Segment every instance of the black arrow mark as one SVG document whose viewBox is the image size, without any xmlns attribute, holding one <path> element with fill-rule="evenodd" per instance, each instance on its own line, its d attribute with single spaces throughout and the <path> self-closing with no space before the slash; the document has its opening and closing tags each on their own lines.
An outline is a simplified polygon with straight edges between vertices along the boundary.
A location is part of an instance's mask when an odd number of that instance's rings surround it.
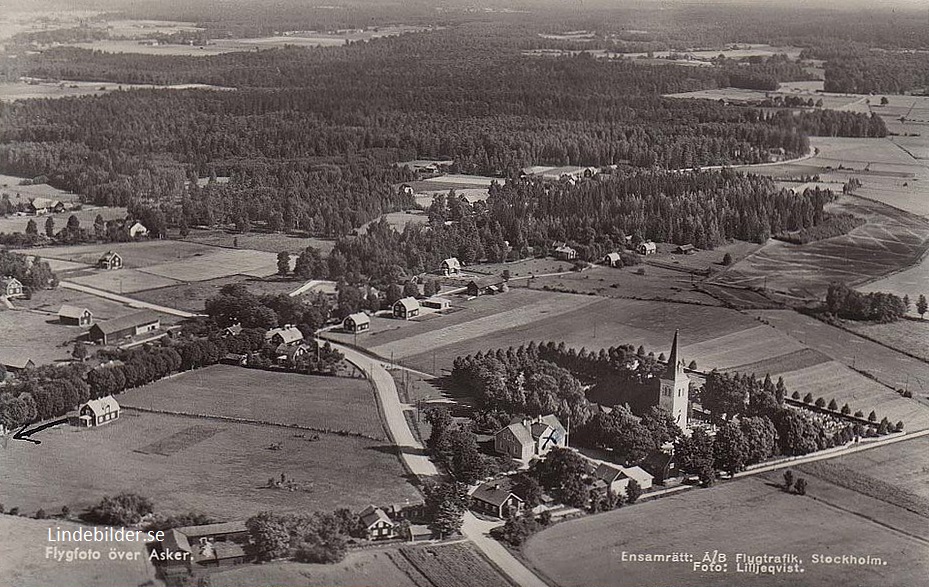
<svg viewBox="0 0 929 587">
<path fill-rule="evenodd" d="M 46 423 L 27 431 L 25 430 L 28 425 L 24 425 L 13 437 L 14 440 L 22 440 L 31 442 L 37 445 L 41 444 L 41 441 L 30 437 L 33 436 L 32 435 L 43 430 L 59 425 L 68 423 L 70 421 L 66 418 Z"/>
</svg>

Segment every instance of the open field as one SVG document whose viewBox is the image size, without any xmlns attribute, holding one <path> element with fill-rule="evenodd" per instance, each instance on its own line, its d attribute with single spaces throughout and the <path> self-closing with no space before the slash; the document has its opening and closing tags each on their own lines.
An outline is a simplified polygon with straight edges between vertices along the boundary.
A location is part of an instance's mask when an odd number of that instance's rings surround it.
<svg viewBox="0 0 929 587">
<path fill-rule="evenodd" d="M 366 379 L 306 375 L 258 370 L 225 365 L 216 365 L 180 374 L 121 394 L 119 400 L 122 406 L 249 419 L 288 425 L 296 425 L 322 429 L 340 429 L 378 439 L 387 439 L 378 415 L 376 400 L 370 384 Z"/>
<path fill-rule="evenodd" d="M 89 309 L 92 313 L 95 321 L 107 320 L 139 311 L 119 303 L 96 296 L 64 288 L 60 287 L 52 290 L 44 290 L 35 294 L 30 300 L 22 299 L 13 300 L 15 307 L 38 311 L 47 314 L 47 319 L 57 319 L 58 312 L 61 306 L 66 304 Z M 76 326 L 63 326 L 60 328 L 78 330 Z"/>
<path fill-rule="evenodd" d="M 99 561 L 59 562 L 45 556 L 45 548 L 53 545 L 48 542 L 49 528 L 59 527 L 63 530 L 75 530 L 79 528 L 79 524 L 57 520 L 36 520 L 0 514 L 0 574 L 0 587 L 46 587 L 50 585 L 66 585 L 104 587 L 121 587 L 137 585 L 161 585 L 155 576 L 155 571 L 148 559 L 148 553 L 143 543 L 109 542 L 94 543 L 90 546 L 102 555 Z M 114 561 L 106 557 L 112 548 L 133 553 L 139 559 Z M 67 541 L 57 545 L 60 550 L 72 550 L 76 547 L 87 548 L 88 543 Z"/>
<path fill-rule="evenodd" d="M 852 321 L 845 321 L 845 327 L 855 332 L 871 338 L 896 349 L 910 353 L 929 361 L 929 321 L 923 320 L 901 320 L 891 324 L 864 323 Z"/>
<path fill-rule="evenodd" d="M 829 460 L 829 464 L 840 465 L 876 478 L 919 496 L 925 500 L 929 500 L 929 438 L 921 437 L 910 440 Z"/>
<path fill-rule="evenodd" d="M 124 91 L 140 89 L 174 89 L 178 90 L 195 89 L 233 90 L 229 88 L 205 84 L 152 85 L 146 84 L 119 84 L 107 82 L 75 81 L 66 80 L 59 82 L 37 82 L 33 83 L 19 82 L 0 83 L 0 102 L 11 102 L 19 100 L 57 98 L 84 96 L 96 96 L 115 91 Z"/>
<path fill-rule="evenodd" d="M 176 285 L 179 281 L 151 274 L 135 269 L 123 269 L 114 271 L 96 270 L 80 276 L 67 276 L 68 280 L 75 283 L 118 294 L 128 294 L 153 288 L 161 288 Z"/>
<path fill-rule="evenodd" d="M 639 267 L 611 268 L 604 266 L 597 266 L 582 272 L 534 279 L 531 283 L 532 288 L 550 288 L 554 290 L 614 298 L 658 299 L 689 303 L 709 305 L 723 305 L 717 299 L 705 293 L 695 291 L 689 273 L 665 268 L 644 265 Z M 637 272 L 644 266 L 645 275 L 641 275 Z"/>
<path fill-rule="evenodd" d="M 145 267 L 145 273 L 185 282 L 209 280 L 236 274 L 258 277 L 266 277 L 277 273 L 276 254 L 267 252 L 247 249 L 235 249 L 213 248 L 213 250 L 181 260 L 172 260 L 159 264 Z"/>
<path fill-rule="evenodd" d="M 41 446 L 12 441 L 6 450 L 0 450 L 0 470 L 17 472 L 16 476 L 6 476 L 0 487 L 0 500 L 7 508 L 15 506 L 30 514 L 40 507 L 53 512 L 67 504 L 75 513 L 99 501 L 104 496 L 128 490 L 152 497 L 157 511 L 168 514 L 197 510 L 218 519 L 243 519 L 260 511 L 306 512 L 347 507 L 358 510 L 371 503 L 389 504 L 418 499 L 419 493 L 406 480 L 404 471 L 392 447 L 384 442 L 327 434 L 312 442 L 293 436 L 294 430 L 273 426 L 229 423 L 217 420 L 145 413 L 125 409 L 119 420 L 94 430 L 61 426 L 41 432 Z M 279 478 L 282 472 L 300 486 L 295 492 L 266 488 L 268 478 Z M 271 443 L 283 443 L 283 450 L 268 450 Z M 225 389 L 208 390 L 220 396 Z M 184 409 L 184 404 L 178 401 L 175 409 Z"/>
<path fill-rule="evenodd" d="M 796 245 L 772 240 L 758 251 L 732 266 L 725 272 L 711 280 L 723 284 L 750 286 L 762 286 L 792 296 L 821 299 L 830 283 L 837 281 L 852 285 L 874 280 L 918 261 L 929 247 L 929 222 L 905 212 L 873 201 L 843 195 L 835 207 L 866 219 L 867 223 L 844 235 L 802 245 Z"/>
<path fill-rule="evenodd" d="M 415 225 L 420 225 L 428 222 L 428 217 L 425 213 L 418 211 L 391 212 L 383 215 L 378 220 L 383 219 L 394 229 L 402 232 L 408 224 Z M 358 229 L 358 234 L 365 234 L 370 223 L 367 223 Z"/>
<path fill-rule="evenodd" d="M 171 261 L 179 262 L 215 251 L 214 247 L 192 243 L 167 240 L 151 240 L 141 242 L 105 243 L 68 246 L 45 247 L 40 249 L 29 249 L 18 251 L 28 254 L 37 254 L 45 258 L 62 260 L 91 266 L 95 266 L 100 257 L 108 251 L 115 251 L 123 257 L 124 268 L 139 269 Z"/>
<path fill-rule="evenodd" d="M 4 306 L 0 306 L 0 359 L 4 360 L 20 358 L 30 358 L 37 365 L 69 360 L 74 341 L 88 329 L 86 327 L 68 326 L 58 324 L 57 311 L 54 316 L 43 313 L 21 310 L 9 310 Z"/>
<path fill-rule="evenodd" d="M 561 523 L 530 538 L 523 551 L 530 563 L 561 587 L 662 585 L 671 587 L 740 585 L 746 587 L 801 585 L 808 587 L 841 585 L 911 587 L 923 581 L 929 560 L 929 551 L 921 541 L 846 511 L 844 501 L 836 505 L 808 497 L 789 495 L 770 485 L 770 481 L 755 476 L 707 490 L 694 490 L 607 513 Z M 705 552 L 726 554 L 728 561 L 727 573 L 696 573 L 688 563 L 622 562 L 621 552 L 648 554 L 690 553 L 699 561 Z M 737 572 L 735 555 L 783 554 L 798 554 L 804 574 L 759 575 Z M 887 565 L 829 565 L 812 563 L 812 554 L 833 555 L 879 556 Z M 893 505 L 867 499 L 868 513 L 878 519 L 902 516 Z M 809 491 L 813 496 L 823 482 L 814 479 Z"/>
<path fill-rule="evenodd" d="M 920 317 L 914 304 L 920 295 L 929 295 L 929 255 L 925 255 L 919 263 L 910 268 L 866 284 L 857 288 L 861 292 L 883 292 L 896 294 L 900 297 L 908 296 L 911 301 L 909 316 L 914 317 Z"/>
<path fill-rule="evenodd" d="M 101 215 L 105 221 L 126 218 L 126 209 L 119 207 L 100 207 L 89 205 L 84 205 L 81 210 L 74 211 L 68 210 L 58 214 L 52 214 L 41 216 L 18 216 L 0 217 L 0 232 L 12 233 L 17 232 L 25 233 L 28 223 L 30 219 L 35 220 L 39 234 L 45 234 L 45 225 L 48 217 L 53 217 L 56 232 L 65 227 L 70 216 L 73 215 L 77 217 L 83 227 L 92 229 L 94 221 L 97 215 Z M 62 199 L 59 195 L 49 194 L 35 194 L 28 192 L 22 192 L 21 199 L 27 203 L 36 197 L 47 197 L 53 199 Z M 30 186 L 39 188 L 44 186 Z M 1 193 L 8 190 L 0 190 Z"/>
<path fill-rule="evenodd" d="M 393 563 L 387 551 L 381 549 L 351 551 L 342 562 L 334 564 L 308 564 L 289 562 L 282 562 L 259 565 L 245 565 L 210 575 L 210 584 L 216 587 L 242 587 L 248 585 L 272 585 L 276 587 L 354 587 L 380 585 L 387 587 L 421 587 Z"/>
<path fill-rule="evenodd" d="M 69 203 L 79 201 L 78 195 L 55 188 L 47 184 L 27 185 L 19 185 L 26 178 L 15 176 L 0 174 L 0 195 L 8 195 L 11 202 L 15 205 L 21 203 L 27 203 L 36 197 L 43 197 Z M 0 84 L 1 89 L 4 84 Z"/>
<path fill-rule="evenodd" d="M 288 294 L 301 285 L 298 281 L 270 279 L 261 279 L 235 275 L 210 280 L 172 285 L 133 293 L 133 298 L 147 302 L 193 312 L 203 312 L 205 300 L 218 294 L 221 288 L 227 285 L 239 283 L 245 285 L 250 292 L 256 295 L 273 294 Z"/>
<path fill-rule="evenodd" d="M 502 575 L 484 559 L 473 544 L 463 542 L 448 545 L 426 546 L 408 546 L 390 553 L 391 559 L 412 577 L 422 576 L 430 583 L 438 587 L 477 587 L 496 586 L 503 587 L 510 584 L 506 577 Z"/>
<path fill-rule="evenodd" d="M 278 233 L 266 233 L 252 232 L 244 234 L 214 230 L 193 229 L 183 241 L 187 242 L 220 247 L 234 248 L 236 242 L 239 248 L 276 253 L 286 250 L 293 254 L 298 254 L 308 246 L 312 246 L 320 250 L 323 256 L 327 256 L 334 246 L 334 240 L 321 239 L 312 237 L 303 237 Z"/>
</svg>

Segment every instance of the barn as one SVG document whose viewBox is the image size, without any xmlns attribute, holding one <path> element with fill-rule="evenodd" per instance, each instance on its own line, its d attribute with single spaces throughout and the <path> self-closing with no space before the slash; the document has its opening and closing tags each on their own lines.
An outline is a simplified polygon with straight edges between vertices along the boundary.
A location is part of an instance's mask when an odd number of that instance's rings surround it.
<svg viewBox="0 0 929 587">
<path fill-rule="evenodd" d="M 501 276 L 488 276 L 479 279 L 470 281 L 467 286 L 467 292 L 469 296 L 475 297 L 481 295 L 498 293 L 507 291 L 506 280 Z"/>
<path fill-rule="evenodd" d="M 154 313 L 150 311 L 142 311 L 100 323 L 93 324 L 89 333 L 90 340 L 99 342 L 103 344 L 110 344 L 118 340 L 157 330 L 160 328 L 160 318 Z"/>
<path fill-rule="evenodd" d="M 93 322 L 93 317 L 90 309 L 67 305 L 62 305 L 58 313 L 60 323 L 68 325 L 81 326 L 90 326 Z"/>
</svg>

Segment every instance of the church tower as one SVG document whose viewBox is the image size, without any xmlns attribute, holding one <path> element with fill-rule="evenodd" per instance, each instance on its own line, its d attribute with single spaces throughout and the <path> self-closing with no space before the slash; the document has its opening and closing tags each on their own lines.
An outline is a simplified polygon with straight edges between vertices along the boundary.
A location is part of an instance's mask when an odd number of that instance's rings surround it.
<svg viewBox="0 0 929 587">
<path fill-rule="evenodd" d="M 667 410 L 676 424 L 683 430 L 687 428 L 688 421 L 689 379 L 684 370 L 684 363 L 679 354 L 678 344 L 679 332 L 675 331 L 672 347 L 665 370 L 660 377 L 660 389 L 659 406 Z"/>
</svg>

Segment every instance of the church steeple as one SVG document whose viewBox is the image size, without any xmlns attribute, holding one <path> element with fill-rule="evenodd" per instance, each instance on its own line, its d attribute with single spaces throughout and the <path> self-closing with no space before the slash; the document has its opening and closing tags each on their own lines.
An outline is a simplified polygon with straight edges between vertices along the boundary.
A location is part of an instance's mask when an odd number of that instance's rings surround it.
<svg viewBox="0 0 929 587">
<path fill-rule="evenodd" d="M 680 358 L 679 347 L 679 331 L 676 330 L 666 368 L 660 377 L 660 386 L 659 405 L 667 410 L 676 424 L 683 429 L 687 429 L 688 417 L 689 391 L 689 379 L 684 370 L 684 361 Z"/>
</svg>

